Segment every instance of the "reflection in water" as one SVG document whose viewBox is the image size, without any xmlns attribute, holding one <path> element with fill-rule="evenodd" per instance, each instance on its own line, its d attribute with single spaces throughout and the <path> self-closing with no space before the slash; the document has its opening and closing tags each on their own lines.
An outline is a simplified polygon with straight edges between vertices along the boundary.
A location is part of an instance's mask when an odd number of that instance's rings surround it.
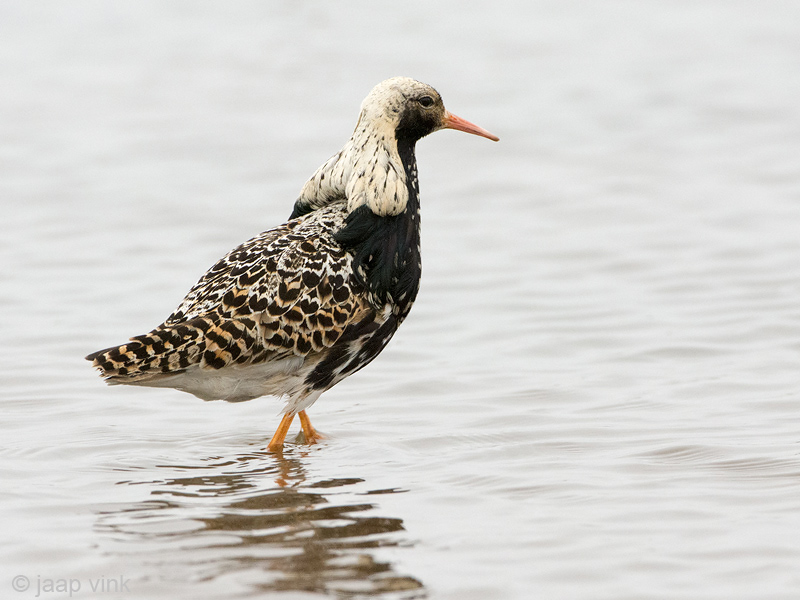
<svg viewBox="0 0 800 600">
<path fill-rule="evenodd" d="M 255 452 L 226 461 L 211 457 L 203 466 L 159 466 L 175 473 L 192 473 L 184 477 L 172 477 L 157 481 L 122 481 L 121 484 L 152 486 L 152 495 L 163 497 L 100 513 L 98 529 L 123 542 L 140 541 L 150 563 L 154 558 L 172 574 L 189 568 L 189 577 L 206 580 L 234 573 L 246 574 L 254 593 L 292 591 L 324 593 L 341 598 L 389 595 L 393 598 L 425 598 L 426 594 L 420 580 L 393 572 L 392 564 L 375 559 L 376 549 L 408 544 L 395 533 L 404 530 L 401 519 L 369 515 L 376 505 L 366 502 L 353 502 L 351 495 L 367 496 L 395 491 L 359 489 L 364 480 L 357 478 L 308 481 L 301 457 Z"/>
</svg>

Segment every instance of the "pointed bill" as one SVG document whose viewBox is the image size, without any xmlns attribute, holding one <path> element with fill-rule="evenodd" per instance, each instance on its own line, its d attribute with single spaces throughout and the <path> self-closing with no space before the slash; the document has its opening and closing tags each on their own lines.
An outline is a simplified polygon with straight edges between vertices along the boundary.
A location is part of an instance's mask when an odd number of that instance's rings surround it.
<svg viewBox="0 0 800 600">
<path fill-rule="evenodd" d="M 457 130 L 487 138 L 493 141 L 499 141 L 499 137 L 472 123 L 447 111 L 445 115 L 443 128 L 447 128 Z"/>
</svg>

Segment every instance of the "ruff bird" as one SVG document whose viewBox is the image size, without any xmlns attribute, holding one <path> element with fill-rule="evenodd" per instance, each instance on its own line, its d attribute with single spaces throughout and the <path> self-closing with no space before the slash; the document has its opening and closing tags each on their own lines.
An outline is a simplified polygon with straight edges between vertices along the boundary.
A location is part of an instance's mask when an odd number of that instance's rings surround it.
<svg viewBox="0 0 800 600">
<path fill-rule="evenodd" d="M 421 272 L 419 190 L 414 146 L 419 139 L 439 129 L 454 129 L 498 141 L 495 135 L 447 111 L 436 89 L 407 77 L 394 77 L 375 86 L 363 101 L 355 130 L 343 148 L 320 167 L 304 185 L 287 222 L 240 245 L 214 264 L 160 326 L 123 344 L 87 355 L 108 383 L 173 388 L 209 400 L 245 401 L 268 394 L 286 398 L 283 417 L 267 449 L 280 451 L 294 416 L 298 414 L 307 444 L 323 437 L 311 426 L 306 410 L 328 389 L 369 363 L 381 352 L 410 311 L 419 289 Z"/>
</svg>

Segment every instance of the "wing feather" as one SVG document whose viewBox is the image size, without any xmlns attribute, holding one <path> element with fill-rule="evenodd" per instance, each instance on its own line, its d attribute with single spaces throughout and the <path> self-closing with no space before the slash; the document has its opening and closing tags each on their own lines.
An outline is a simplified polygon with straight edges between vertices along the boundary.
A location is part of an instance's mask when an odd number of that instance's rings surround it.
<svg viewBox="0 0 800 600">
<path fill-rule="evenodd" d="M 234 249 L 209 269 L 164 323 L 148 334 L 132 338 L 127 344 L 102 351 L 89 356 L 110 380 L 142 380 L 181 372 L 193 364 L 212 369 L 284 359 L 293 356 L 303 357 L 332 347 L 349 325 L 374 320 L 376 311 L 368 303 L 352 270 L 352 257 L 331 237 L 343 224 L 345 206 L 334 205 L 308 214 L 263 233 Z"/>
</svg>

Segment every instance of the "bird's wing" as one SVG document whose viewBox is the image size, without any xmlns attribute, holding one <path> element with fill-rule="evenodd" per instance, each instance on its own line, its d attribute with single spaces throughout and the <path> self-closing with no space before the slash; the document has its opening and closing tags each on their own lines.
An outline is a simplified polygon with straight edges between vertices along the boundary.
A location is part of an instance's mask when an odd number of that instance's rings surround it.
<svg viewBox="0 0 800 600">
<path fill-rule="evenodd" d="M 334 241 L 332 235 L 341 225 L 341 211 L 325 208 L 268 231 L 237 247 L 213 266 L 190 291 L 178 308 L 164 323 L 148 334 L 132 338 L 127 344 L 89 355 L 110 379 L 139 379 L 180 372 L 193 364 L 218 369 L 234 364 L 244 365 L 310 354 L 331 347 L 351 324 L 359 330 L 374 327 L 375 311 L 368 303 L 353 273 L 351 256 Z"/>
</svg>

